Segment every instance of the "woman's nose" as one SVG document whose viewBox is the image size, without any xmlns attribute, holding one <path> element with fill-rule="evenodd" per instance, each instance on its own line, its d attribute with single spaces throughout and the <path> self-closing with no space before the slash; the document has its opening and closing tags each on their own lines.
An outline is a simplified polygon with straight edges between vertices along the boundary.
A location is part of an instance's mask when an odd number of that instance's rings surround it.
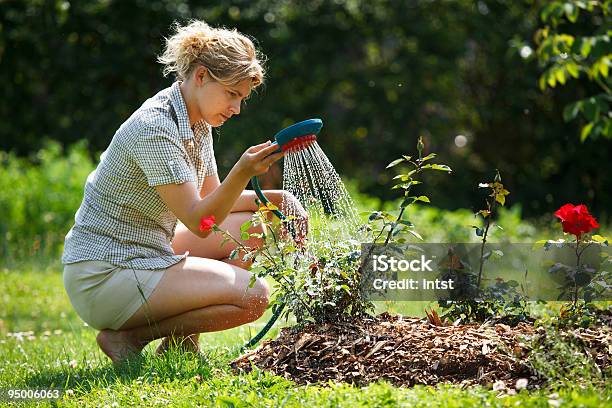
<svg viewBox="0 0 612 408">
<path fill-rule="evenodd" d="M 233 102 L 230 106 L 230 111 L 235 115 L 239 115 L 240 113 L 240 106 L 241 104 L 239 99 L 237 102 Z"/>
</svg>

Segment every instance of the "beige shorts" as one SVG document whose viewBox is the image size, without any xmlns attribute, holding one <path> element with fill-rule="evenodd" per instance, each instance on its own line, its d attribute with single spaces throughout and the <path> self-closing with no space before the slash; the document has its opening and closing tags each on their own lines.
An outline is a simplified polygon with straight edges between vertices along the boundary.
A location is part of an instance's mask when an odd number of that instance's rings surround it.
<svg viewBox="0 0 612 408">
<path fill-rule="evenodd" d="M 126 269 L 101 261 L 85 261 L 76 263 L 65 265 L 63 276 L 65 288 L 70 300 L 78 315 L 90 326 L 98 330 L 107 329 L 118 330 L 144 303 L 148 299 L 163 276 L 165 269 L 159 270 L 142 270 Z"/>
</svg>

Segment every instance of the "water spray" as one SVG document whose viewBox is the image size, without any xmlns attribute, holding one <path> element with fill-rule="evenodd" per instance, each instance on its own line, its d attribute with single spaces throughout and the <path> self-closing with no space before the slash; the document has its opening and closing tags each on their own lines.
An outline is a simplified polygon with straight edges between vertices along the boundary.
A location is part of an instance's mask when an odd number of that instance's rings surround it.
<svg viewBox="0 0 612 408">
<path fill-rule="evenodd" d="M 309 119 L 287 127 L 276 134 L 274 143 L 279 146 L 277 152 L 296 152 L 305 149 L 316 142 L 317 135 L 321 129 L 323 124 L 322 119 Z M 243 347 L 243 349 L 252 347 L 256 344 L 266 335 L 283 311 L 285 303 L 275 305 L 272 316 L 265 326 L 252 338 Z M 253 176 L 251 179 L 252 186 L 262 204 L 266 205 L 270 202 L 261 190 L 257 177 Z M 282 221 L 288 219 L 278 208 L 271 211 Z M 288 226 L 293 237 L 294 229 Z"/>
<path fill-rule="evenodd" d="M 313 211 L 312 215 L 325 217 L 329 215 L 332 222 L 340 222 L 340 230 L 327 229 L 323 232 L 327 235 L 318 237 L 314 234 L 311 238 L 316 242 L 318 239 L 329 240 L 332 236 L 335 241 L 342 237 L 351 237 L 355 227 L 358 223 L 358 217 L 351 199 L 340 177 L 317 142 L 317 137 L 323 125 L 322 119 L 309 119 L 287 127 L 276 134 L 274 143 L 278 145 L 277 152 L 284 152 L 283 188 L 293 194 L 299 202 Z M 249 348 L 255 345 L 271 328 L 284 309 L 286 303 L 277 303 L 272 308 L 272 316 L 270 320 L 243 348 Z M 290 221 L 296 209 L 291 204 L 284 208 L 285 214 L 278 209 L 272 211 L 281 221 L 286 223 L 287 228 L 294 240 L 296 239 L 295 225 Z M 257 177 L 253 177 L 251 181 L 253 188 L 263 205 L 267 205 L 269 201 L 261 190 Z M 317 223 L 328 229 L 328 219 L 322 219 Z"/>
</svg>

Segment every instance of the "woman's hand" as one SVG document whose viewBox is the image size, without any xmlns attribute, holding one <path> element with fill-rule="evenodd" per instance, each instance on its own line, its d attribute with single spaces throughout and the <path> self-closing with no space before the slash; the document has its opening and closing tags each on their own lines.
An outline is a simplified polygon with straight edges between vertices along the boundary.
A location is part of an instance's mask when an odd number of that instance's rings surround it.
<svg viewBox="0 0 612 408">
<path fill-rule="evenodd" d="M 248 148 L 243 154 L 236 165 L 239 169 L 250 177 L 260 175 L 267 172 L 272 164 L 280 159 L 284 154 L 283 152 L 275 153 L 279 146 L 268 141 L 267 142 Z"/>
</svg>

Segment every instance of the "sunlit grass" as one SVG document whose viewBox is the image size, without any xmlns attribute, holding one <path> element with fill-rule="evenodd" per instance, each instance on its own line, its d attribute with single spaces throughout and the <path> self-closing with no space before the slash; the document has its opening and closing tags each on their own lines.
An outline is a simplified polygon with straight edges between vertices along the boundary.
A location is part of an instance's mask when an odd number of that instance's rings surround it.
<svg viewBox="0 0 612 408">
<path fill-rule="evenodd" d="M 222 332 L 204 334 L 201 338 L 202 356 L 172 350 L 164 356 L 154 356 L 155 342 L 147 347 L 140 358 L 133 359 L 115 368 L 95 345 L 96 332 L 81 321 L 73 310 L 63 288 L 59 264 L 52 264 L 48 267 L 33 266 L 0 271 L 0 387 L 33 388 L 57 387 L 66 390 L 59 406 L 237 406 L 325 406 L 329 407 L 384 406 L 429 406 L 433 407 L 472 406 L 548 406 L 559 403 L 572 406 L 599 407 L 612 405 L 612 389 L 574 388 L 528 392 L 505 396 L 485 388 L 477 387 L 465 389 L 455 386 L 399 388 L 384 382 L 361 388 L 343 384 L 325 384 L 321 386 L 299 386 L 286 379 L 260 372 L 238 375 L 232 372 L 228 363 L 240 354 L 240 348 L 267 320 L 269 314 L 253 324 Z M 421 315 L 425 303 L 399 302 L 393 304 L 380 303 L 377 307 L 410 315 Z"/>
</svg>

